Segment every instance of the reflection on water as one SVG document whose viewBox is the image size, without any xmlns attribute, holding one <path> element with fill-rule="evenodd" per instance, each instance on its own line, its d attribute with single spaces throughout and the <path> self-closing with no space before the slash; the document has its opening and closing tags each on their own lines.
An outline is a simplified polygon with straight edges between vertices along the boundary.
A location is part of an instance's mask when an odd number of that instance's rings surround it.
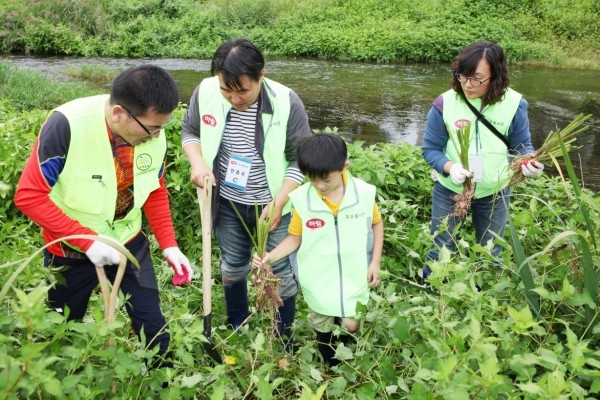
<svg viewBox="0 0 600 400">
<path fill-rule="evenodd" d="M 273 59 L 267 58 L 267 76 L 294 89 L 304 101 L 313 130 L 336 126 L 347 138 L 369 142 L 395 142 L 406 141 L 418 147 L 421 143 L 424 122 L 432 101 L 448 88 L 449 65 L 411 65 L 350 63 L 332 61 Z M 585 186 L 600 191 L 600 145 L 595 135 L 600 129 L 600 71 L 588 71 L 516 66 L 510 68 L 511 86 L 523 94 L 529 103 L 530 125 L 534 146 L 539 147 L 549 131 L 565 127 L 578 113 L 593 114 L 588 124 L 590 129 L 577 140 L 582 147 L 574 158 L 574 163 L 580 161 Z M 0 59 L 62 77 L 66 68 L 79 64 L 97 64 L 110 68 L 121 69 L 142 63 L 154 63 L 168 69 L 178 81 L 183 102 L 187 103 L 194 88 L 203 78 L 209 76 L 210 64 L 209 60 L 167 59 L 133 59 L 58 57 L 41 58 L 18 56 L 8 56 Z"/>
</svg>

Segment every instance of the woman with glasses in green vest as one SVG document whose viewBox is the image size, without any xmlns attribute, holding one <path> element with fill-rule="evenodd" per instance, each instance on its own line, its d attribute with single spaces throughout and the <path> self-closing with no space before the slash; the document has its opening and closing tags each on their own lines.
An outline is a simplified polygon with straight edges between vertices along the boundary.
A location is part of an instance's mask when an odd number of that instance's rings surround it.
<svg viewBox="0 0 600 400">
<path fill-rule="evenodd" d="M 433 194 L 431 231 L 435 241 L 426 257 L 423 269 L 424 283 L 432 272 L 428 262 L 438 259 L 440 248 L 445 247 L 452 251 L 456 249 L 455 229 L 465 218 L 454 214 L 454 197 L 463 191 L 463 184 L 467 178 L 474 182 L 474 194 L 470 207 L 477 242 L 484 245 L 496 235 L 503 237 L 508 215 L 510 189 L 508 185 L 511 175 L 508 169 L 510 155 L 533 153 L 527 109 L 528 104 L 521 94 L 509 88 L 508 70 L 503 50 L 499 45 L 486 41 L 479 41 L 464 48 L 452 63 L 451 89 L 439 96 L 433 103 L 427 117 L 422 149 L 423 158 L 436 172 Z M 470 133 L 468 148 L 469 170 L 461 164 L 459 151 L 457 131 L 468 126 Z M 542 174 L 544 165 L 532 159 L 521 167 L 525 177 L 532 177 Z M 502 248 L 496 244 L 491 252 L 497 258 Z M 446 229 L 440 229 L 447 219 Z"/>
</svg>

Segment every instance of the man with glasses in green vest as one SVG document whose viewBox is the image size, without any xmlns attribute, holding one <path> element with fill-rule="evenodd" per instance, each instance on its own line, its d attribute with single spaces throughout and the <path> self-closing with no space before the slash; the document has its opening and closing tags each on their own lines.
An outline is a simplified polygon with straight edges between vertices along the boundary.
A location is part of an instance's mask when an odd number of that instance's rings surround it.
<svg viewBox="0 0 600 400">
<path fill-rule="evenodd" d="M 45 242 L 49 243 L 67 236 L 82 234 L 109 238 L 125 246 L 136 258 L 140 265 L 140 271 L 128 262 L 120 289 L 128 298 L 125 306 L 137 335 L 143 335 L 149 347 L 159 346 L 158 354 L 151 367 L 170 366 L 168 351 L 170 338 L 165 319 L 161 311 L 158 286 L 146 231 L 142 226 L 143 212 L 167 261 L 174 270 L 173 285 L 191 284 L 192 271 L 189 261 L 178 247 L 172 221 L 165 179 L 166 138 L 164 129 L 179 101 L 176 83 L 165 69 L 151 65 L 142 65 L 125 70 L 112 83 L 110 94 L 77 99 L 53 109 L 44 124 L 20 179 L 15 198 L 15 205 L 41 227 Z M 60 267 L 61 281 L 48 292 L 50 306 L 71 320 L 81 320 L 85 315 L 91 294 L 98 284 L 95 268 L 103 266 L 109 279 L 114 280 L 120 257 L 119 251 L 99 240 L 71 239 L 54 242 L 45 251 L 44 264 L 49 267 Z"/>
</svg>

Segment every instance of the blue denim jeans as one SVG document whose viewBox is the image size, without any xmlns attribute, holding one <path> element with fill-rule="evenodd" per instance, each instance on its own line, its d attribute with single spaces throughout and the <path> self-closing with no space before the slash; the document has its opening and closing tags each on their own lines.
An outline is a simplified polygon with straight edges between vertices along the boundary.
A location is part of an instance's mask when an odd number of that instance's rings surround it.
<svg viewBox="0 0 600 400">
<path fill-rule="evenodd" d="M 452 198 L 457 194 L 446 188 L 438 182 L 435 182 L 433 192 L 431 232 L 434 237 L 434 242 L 425 258 L 425 263 L 431 260 L 437 260 L 439 256 L 439 250 L 444 246 L 453 252 L 456 248 L 456 239 L 453 235 L 454 229 L 465 219 L 451 216 L 455 204 Z M 472 218 L 477 243 L 484 245 L 495 237 L 489 232 L 495 232 L 498 236 L 503 237 L 508 217 L 508 209 L 510 198 L 510 188 L 507 187 L 496 194 L 472 200 L 470 211 Z M 501 253 L 501 245 L 495 244 L 491 253 L 495 257 Z M 447 230 L 438 232 L 440 225 L 448 218 Z M 428 267 L 424 265 L 423 274 L 423 280 L 429 275 L 430 271 Z"/>
<path fill-rule="evenodd" d="M 253 251 L 253 247 L 251 239 L 239 218 L 233 209 L 230 200 L 219 198 L 219 213 L 215 233 L 221 251 L 220 268 L 223 281 L 236 282 L 246 279 L 251 269 L 250 263 Z M 298 284 L 288 257 L 284 258 L 272 266 L 273 273 L 280 278 L 280 295 L 284 300 L 296 294 L 298 290 Z M 273 232 L 268 233 L 267 251 L 271 250 L 287 237 L 291 214 L 283 215 L 279 227 Z M 234 202 L 235 207 L 242 216 L 247 227 L 254 235 L 256 224 L 256 211 L 254 205 L 246 205 Z M 259 205 L 258 216 L 263 208 Z"/>
</svg>

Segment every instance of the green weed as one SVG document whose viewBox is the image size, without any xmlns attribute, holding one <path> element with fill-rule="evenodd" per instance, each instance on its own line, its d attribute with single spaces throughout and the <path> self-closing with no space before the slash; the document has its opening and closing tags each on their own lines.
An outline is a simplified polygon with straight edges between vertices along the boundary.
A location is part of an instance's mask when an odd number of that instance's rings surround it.
<svg viewBox="0 0 600 400">
<path fill-rule="evenodd" d="M 217 46 L 225 40 L 235 37 L 246 37 L 256 42 L 266 53 L 277 55 L 374 62 L 450 62 L 460 49 L 470 42 L 485 39 L 501 43 L 509 60 L 530 63 L 598 68 L 598 5 L 596 0 L 580 0 L 574 8 L 572 0 L 549 0 L 514 2 L 478 0 L 467 5 L 461 0 L 428 0 L 417 2 L 405 0 L 294 1 L 288 0 L 208 0 L 200 2 L 192 0 L 141 0 L 122 2 L 70 0 L 34 0 L 26 2 L 7 0 L 0 11 L 0 51 L 39 54 L 63 54 L 143 57 L 177 57 L 210 58 Z"/>
<path fill-rule="evenodd" d="M 213 335 L 227 363 L 215 365 L 203 347 L 201 280 L 195 279 L 189 287 L 170 286 L 172 270 L 161 256 L 153 236 L 151 240 L 163 311 L 167 318 L 175 360 L 175 368 L 148 371 L 145 364 L 154 354 L 130 332 L 129 320 L 121 306 L 114 324 L 104 324 L 101 295 L 95 291 L 83 322 L 69 322 L 45 305 L 46 293 L 55 282 L 54 273 L 45 268 L 37 255 L 17 274 L 18 266 L 42 247 L 39 229 L 22 215 L 13 205 L 14 188 L 46 111 L 19 107 L 6 100 L 0 102 L 0 181 L 10 188 L 0 191 L 0 286 L 13 282 L 0 300 L 0 397 L 6 398 L 104 399 L 116 382 L 115 398 L 197 398 L 228 399 L 233 398 L 288 399 L 292 398 L 395 399 L 596 398 L 600 392 L 600 330 L 597 323 L 598 309 L 594 294 L 600 264 L 596 245 L 600 204 L 599 195 L 578 187 L 574 175 L 564 183 L 559 177 L 542 176 L 515 187 L 511 199 L 512 233 L 496 240 L 503 246 L 501 267 L 494 263 L 490 246 L 479 246 L 467 225 L 454 254 L 442 250 L 439 261 L 432 263 L 431 290 L 422 289 L 417 276 L 431 240 L 429 233 L 431 178 L 419 150 L 407 144 L 379 144 L 349 143 L 351 173 L 377 186 L 377 198 L 385 223 L 385 249 L 382 263 L 384 283 L 372 291 L 368 305 L 360 311 L 360 328 L 355 344 L 337 346 L 336 353 L 342 364 L 331 369 L 320 362 L 314 337 L 306 319 L 306 306 L 299 295 L 294 333 L 297 346 L 294 354 L 284 354 L 283 345 L 268 346 L 271 322 L 258 312 L 236 335 L 227 326 L 222 287 L 216 284 L 213 291 Z M 180 126 L 173 124 L 167 127 L 168 147 L 167 181 L 178 243 L 199 271 L 201 226 L 195 191 L 189 182 L 189 165 L 180 148 Z M 216 256 L 212 275 L 220 282 Z M 177 108 L 174 118 L 182 118 L 184 107 Z M 527 266 L 531 277 L 524 280 L 521 273 Z M 116 338 L 115 344 L 105 347 L 107 338 Z M 518 242 L 523 252 L 517 255 Z"/>
</svg>

